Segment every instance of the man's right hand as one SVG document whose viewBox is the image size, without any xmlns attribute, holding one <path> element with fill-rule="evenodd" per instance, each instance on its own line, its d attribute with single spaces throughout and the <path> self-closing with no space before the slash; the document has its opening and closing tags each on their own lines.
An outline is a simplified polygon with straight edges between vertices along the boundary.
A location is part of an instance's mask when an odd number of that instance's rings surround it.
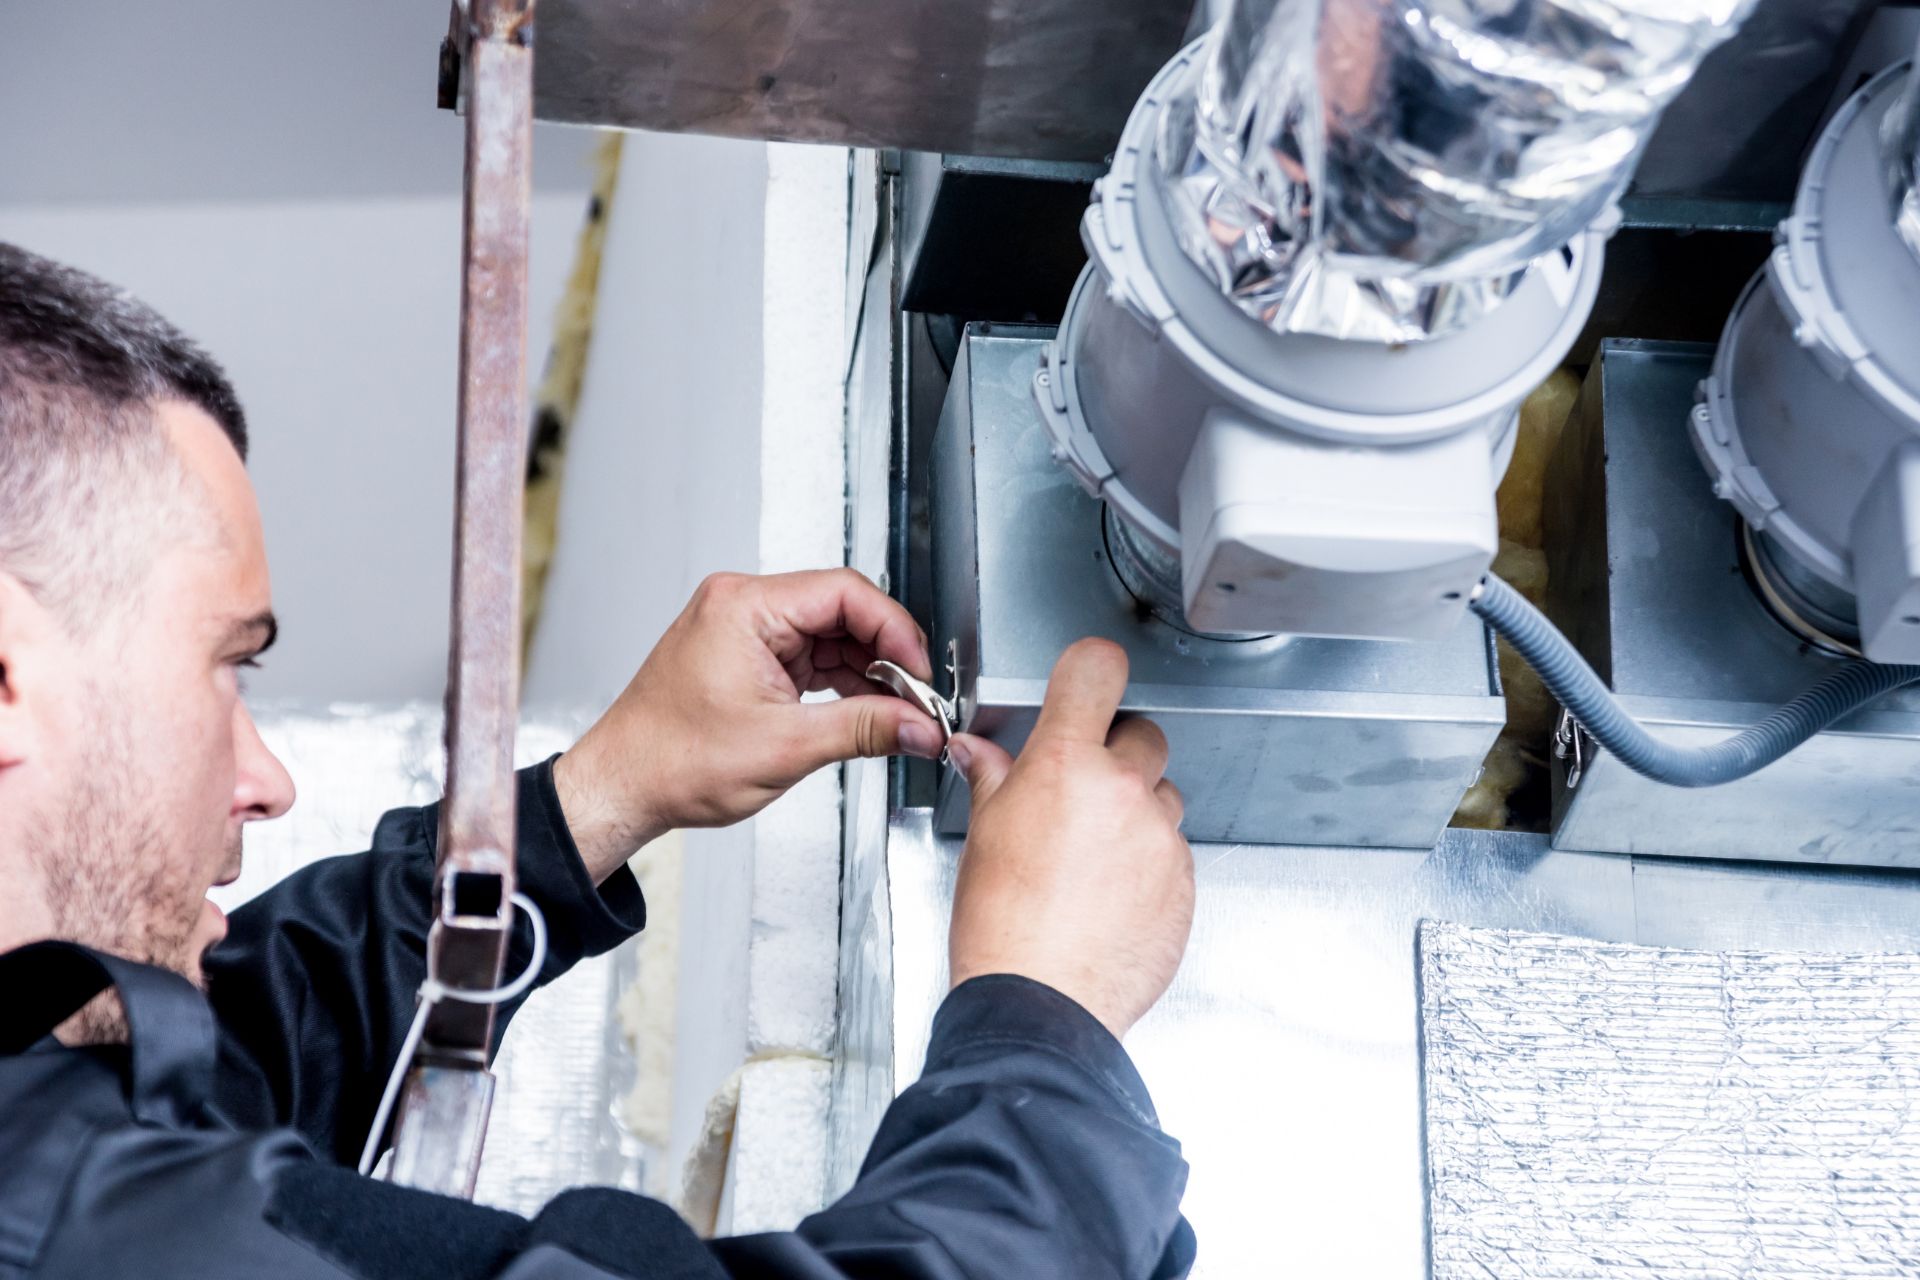
<svg viewBox="0 0 1920 1280">
<path fill-rule="evenodd" d="M 972 735 L 956 735 L 950 755 L 972 788 L 972 818 L 956 886 L 950 944 L 952 983 L 991 973 L 1014 973 L 1048 985 L 1077 1001 L 1119 1037 L 1148 1010 L 1169 985 L 1185 950 L 1194 909 L 1192 852 L 1178 830 L 1183 808 L 1178 790 L 1164 778 L 1168 743 L 1158 727 L 1143 718 L 1114 719 L 1129 676 L 1126 654 L 1112 642 L 1088 638 L 1069 648 L 1054 668 L 1043 710 L 1017 762 L 998 746 Z"/>
</svg>

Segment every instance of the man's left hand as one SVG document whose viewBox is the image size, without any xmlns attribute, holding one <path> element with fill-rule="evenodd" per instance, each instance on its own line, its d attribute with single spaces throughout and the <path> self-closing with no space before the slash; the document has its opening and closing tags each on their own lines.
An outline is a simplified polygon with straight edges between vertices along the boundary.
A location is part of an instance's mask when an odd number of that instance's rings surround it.
<svg viewBox="0 0 1920 1280">
<path fill-rule="evenodd" d="M 721 826 L 751 817 L 813 770 L 844 760 L 896 753 L 936 757 L 943 743 L 938 728 L 923 712 L 864 678 L 873 660 L 890 660 L 923 679 L 932 678 L 926 639 L 904 607 L 850 568 L 762 577 L 720 573 L 705 580 L 614 705 L 555 766 L 555 785 L 581 855 L 598 882 L 643 845 L 672 828 Z M 802 694 L 823 691 L 841 695 L 833 701 L 802 702 Z"/>
</svg>

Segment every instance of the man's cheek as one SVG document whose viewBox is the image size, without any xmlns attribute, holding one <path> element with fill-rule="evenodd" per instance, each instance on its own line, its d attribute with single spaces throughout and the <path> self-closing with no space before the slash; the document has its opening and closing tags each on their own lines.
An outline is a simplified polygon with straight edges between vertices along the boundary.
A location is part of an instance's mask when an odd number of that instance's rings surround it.
<svg viewBox="0 0 1920 1280">
<path fill-rule="evenodd" d="M 193 735 L 198 745 L 198 752 L 181 780 L 187 802 L 197 814 L 218 822 L 223 829 L 231 812 L 236 778 L 237 760 L 231 727 L 233 717 L 226 713 L 215 724 L 204 719 L 196 726 L 197 732 Z"/>
</svg>

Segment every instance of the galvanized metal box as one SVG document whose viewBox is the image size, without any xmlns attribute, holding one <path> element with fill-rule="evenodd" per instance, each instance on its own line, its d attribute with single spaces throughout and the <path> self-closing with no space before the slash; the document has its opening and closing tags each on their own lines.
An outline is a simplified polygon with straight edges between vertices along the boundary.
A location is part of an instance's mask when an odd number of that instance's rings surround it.
<svg viewBox="0 0 1920 1280">
<path fill-rule="evenodd" d="M 1689 442 L 1687 421 L 1699 382 L 1709 371 L 1713 349 L 1701 345 L 1616 340 L 1603 344 L 1548 475 L 1549 611 L 1631 712 L 1662 736 L 1683 744 L 1709 743 L 1758 720 L 1820 679 L 1836 662 L 1792 634 L 1760 601 L 1741 562 L 1738 516 L 1719 499 Z M 1920 867 L 1920 690 L 1908 690 L 1879 701 L 1747 779 L 1714 788 L 1684 789 L 1650 782 L 1585 746 L 1577 786 L 1568 786 L 1570 761 L 1555 763 L 1553 843 L 1561 849 L 1684 856 Z"/>
<path fill-rule="evenodd" d="M 1100 506 L 1054 460 L 1030 390 L 1050 330 L 997 326 L 967 331 L 933 448 L 932 503 L 936 637 L 952 641 L 961 714 L 968 729 L 1017 750 L 1034 723 L 1052 664 L 1074 639 L 1098 634 L 1122 644 L 1132 662 L 1132 683 L 1123 709 L 1153 717 L 1167 733 L 1173 754 L 1169 775 L 1187 796 L 1186 831 L 1194 839 L 1284 844 L 1429 847 L 1437 840 L 1505 719 L 1487 632 L 1470 618 L 1443 641 L 1417 643 L 1271 638 L 1230 642 L 1191 635 L 1154 616 L 1131 596 L 1109 561 Z M 942 832 L 964 831 L 968 815 L 968 788 L 950 773 L 942 779 L 936 818 Z"/>
</svg>

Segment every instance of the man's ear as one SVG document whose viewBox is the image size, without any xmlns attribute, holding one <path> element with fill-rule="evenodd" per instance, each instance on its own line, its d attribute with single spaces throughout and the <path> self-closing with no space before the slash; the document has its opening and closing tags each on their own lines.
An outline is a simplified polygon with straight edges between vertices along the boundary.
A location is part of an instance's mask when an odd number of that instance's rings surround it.
<svg viewBox="0 0 1920 1280">
<path fill-rule="evenodd" d="M 19 579 L 0 569 L 0 769 L 19 764 L 32 754 L 35 731 L 31 694 L 36 660 L 46 653 L 46 643 L 52 633 L 52 617 Z"/>
</svg>

